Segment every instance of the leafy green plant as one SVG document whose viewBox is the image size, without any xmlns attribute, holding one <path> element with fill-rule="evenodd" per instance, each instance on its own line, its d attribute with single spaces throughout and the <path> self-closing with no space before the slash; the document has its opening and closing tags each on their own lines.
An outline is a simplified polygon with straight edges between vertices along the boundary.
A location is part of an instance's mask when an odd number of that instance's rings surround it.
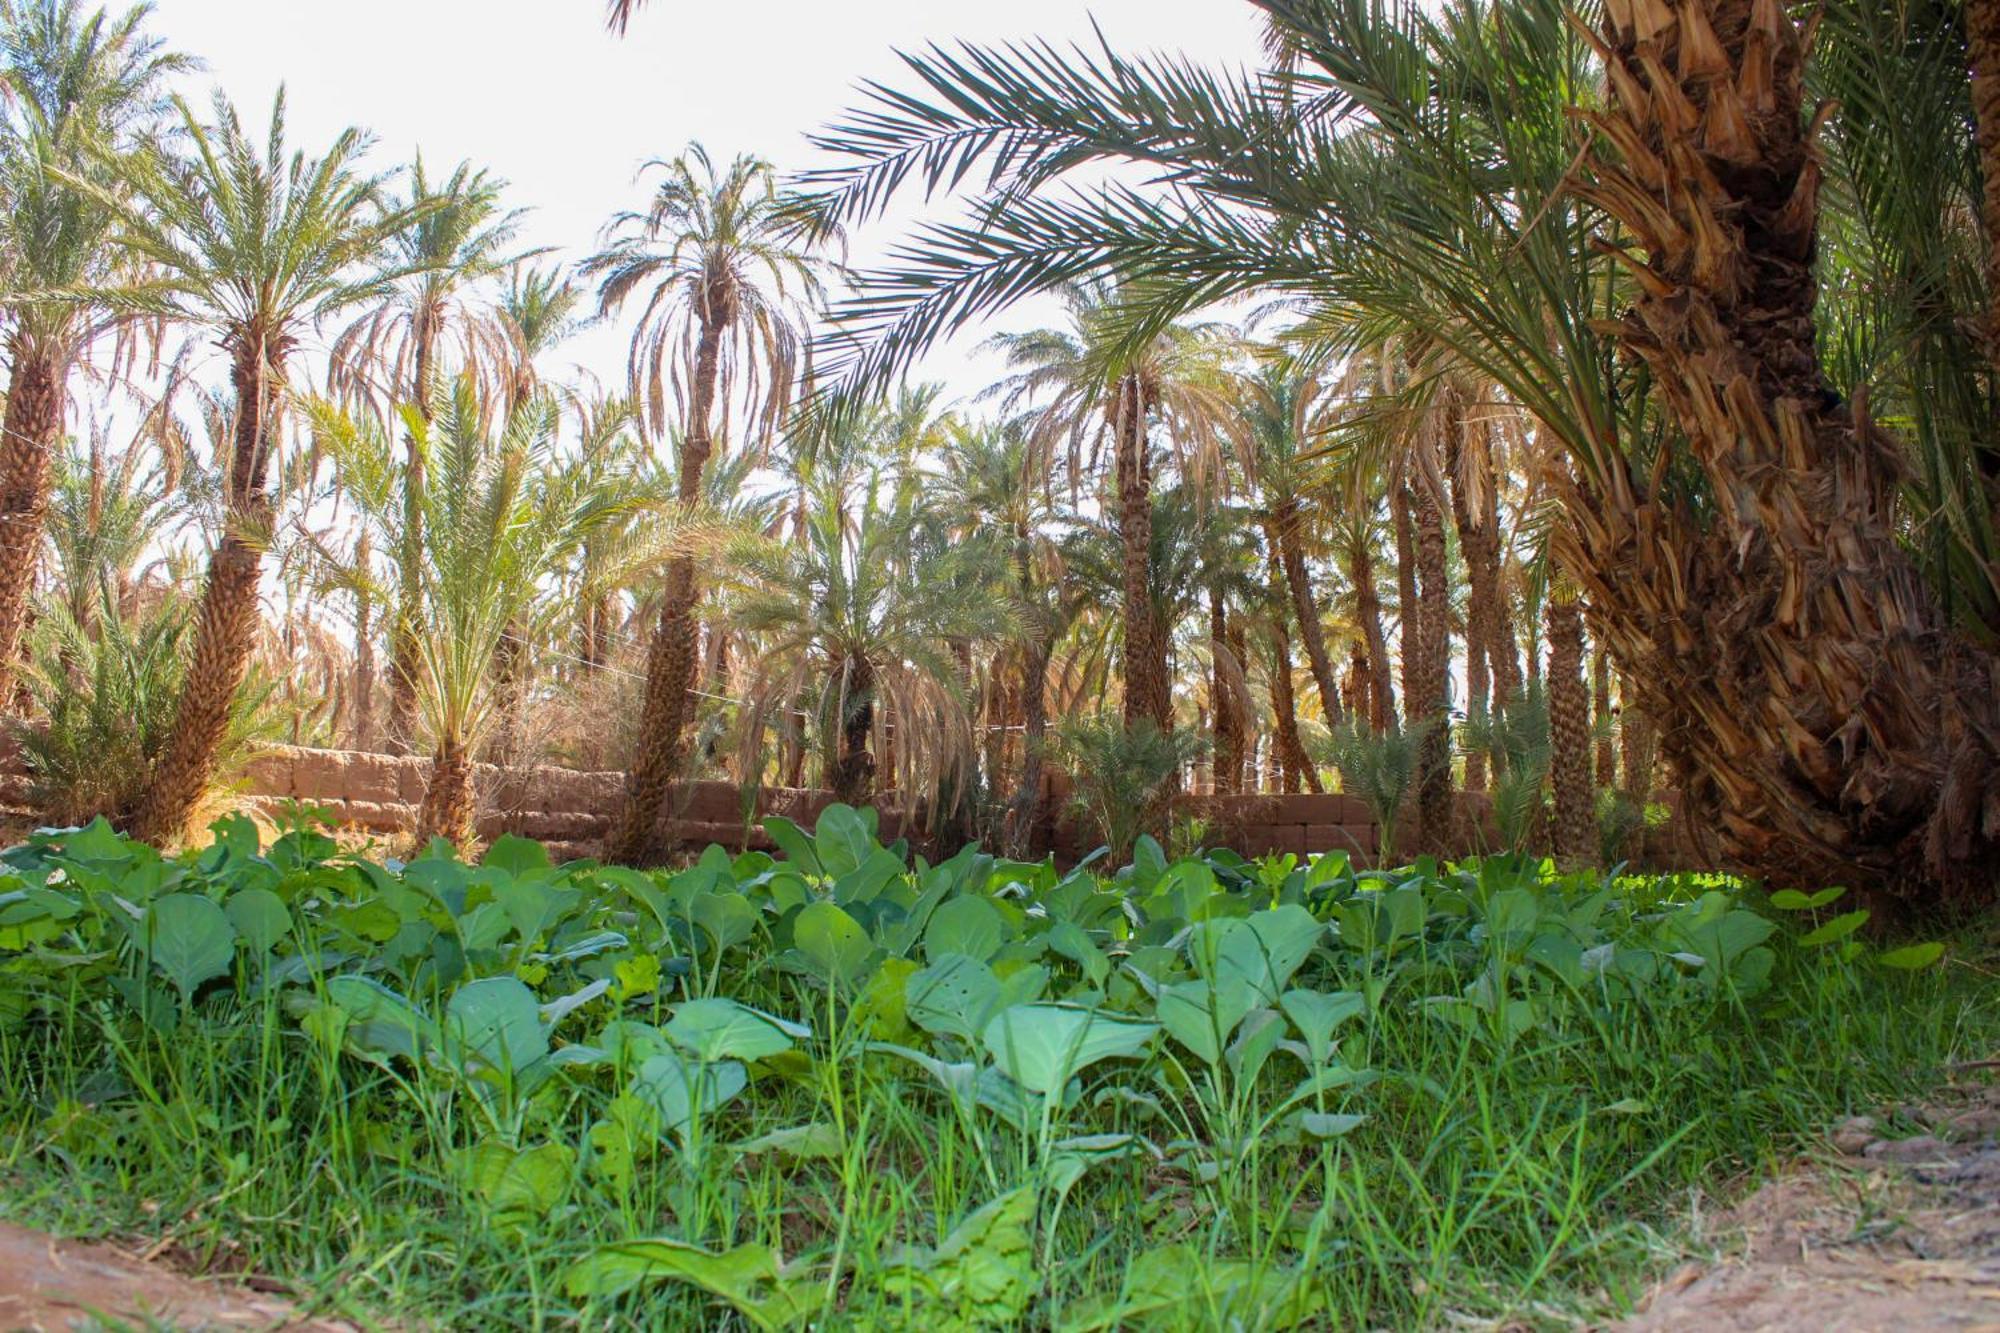
<svg viewBox="0 0 2000 1333">
<path fill-rule="evenodd" d="M 1075 784 L 1074 809 L 1099 832 L 1114 864 L 1122 864 L 1131 852 L 1138 835 L 1158 819 L 1160 799 L 1179 770 L 1201 753 L 1205 743 L 1197 736 L 1178 730 L 1164 731 L 1145 719 L 1129 724 L 1110 714 L 1066 719 L 1052 731 L 1052 751 L 1069 770 Z"/>
</svg>

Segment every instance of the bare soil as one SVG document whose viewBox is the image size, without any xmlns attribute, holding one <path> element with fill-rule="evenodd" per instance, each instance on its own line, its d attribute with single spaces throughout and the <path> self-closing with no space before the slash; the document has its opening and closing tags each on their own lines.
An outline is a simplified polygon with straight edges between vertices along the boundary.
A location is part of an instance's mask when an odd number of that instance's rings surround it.
<svg viewBox="0 0 2000 1333">
<path fill-rule="evenodd" d="M 1795 1329 L 1845 1333 L 2000 1332 L 2000 1091 L 1985 1068 L 1963 1071 L 1978 1081 L 1945 1089 L 1926 1105 L 1891 1108 L 1881 1117 L 1856 1117 L 1831 1131 L 1825 1149 L 1705 1223 L 1701 1238 L 1721 1253 L 1714 1262 L 1686 1265 L 1657 1286 L 1639 1315 L 1617 1326 L 1626 1333 L 1695 1329 L 1740 1333 Z"/>
<path fill-rule="evenodd" d="M 352 1324 L 306 1317 L 280 1296 L 256 1290 L 252 1280 L 223 1281 L 188 1277 L 162 1261 L 108 1242 L 63 1240 L 0 1221 L 0 1330 L 54 1333 L 99 1328 L 112 1321 L 140 1321 L 141 1328 L 161 1326 L 187 1330 L 296 1330 L 300 1333 L 355 1333 Z"/>
</svg>

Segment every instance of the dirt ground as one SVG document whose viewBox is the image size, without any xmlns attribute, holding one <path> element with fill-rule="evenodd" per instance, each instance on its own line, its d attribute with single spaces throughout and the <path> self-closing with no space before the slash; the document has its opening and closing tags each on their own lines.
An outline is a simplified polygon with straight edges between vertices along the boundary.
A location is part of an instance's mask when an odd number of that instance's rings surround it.
<svg viewBox="0 0 2000 1333">
<path fill-rule="evenodd" d="M 1991 1062 L 1983 1062 L 1925 1105 L 1889 1108 L 1882 1117 L 1857 1117 L 1830 1132 L 1825 1149 L 1704 1224 L 1701 1238 L 1723 1256 L 1715 1263 L 1686 1265 L 1656 1288 L 1641 1314 L 1617 1327 L 1627 1333 L 1697 1330 L 1731 1333 L 1794 1330 L 1834 1333 L 2000 1332 L 2000 1086 L 1992 1081 Z"/>
<path fill-rule="evenodd" d="M 297 1330 L 301 1333 L 354 1333 L 352 1324 L 304 1317 L 284 1299 L 244 1285 L 185 1277 L 166 1264 L 106 1242 L 68 1241 L 0 1222 L 0 1330 L 54 1333 L 131 1325 L 191 1330 Z"/>
</svg>

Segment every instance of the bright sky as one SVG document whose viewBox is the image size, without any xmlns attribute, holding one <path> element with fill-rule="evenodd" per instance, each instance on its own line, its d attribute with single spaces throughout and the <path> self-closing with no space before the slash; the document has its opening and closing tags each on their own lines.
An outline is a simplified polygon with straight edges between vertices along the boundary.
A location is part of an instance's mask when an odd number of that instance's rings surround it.
<svg viewBox="0 0 2000 1333">
<path fill-rule="evenodd" d="M 788 169 L 813 164 L 804 135 L 855 103 L 858 82 L 873 76 L 908 86 L 893 51 L 957 39 L 1090 41 L 1093 16 L 1118 50 L 1183 51 L 1209 64 L 1253 64 L 1257 50 L 1255 11 L 1243 0 L 883 0 L 704 5 L 652 0 L 622 41 L 604 31 L 602 0 L 156 0 L 155 31 L 208 64 L 189 92 L 220 84 L 259 128 L 280 81 L 287 85 L 290 138 L 315 150 L 346 124 L 373 129 L 384 166 L 407 159 L 418 147 L 440 172 L 467 157 L 511 181 L 513 203 L 532 207 L 523 240 L 580 258 L 612 211 L 644 201 L 633 174 L 647 157 L 671 155 L 698 139 L 720 160 L 750 150 Z M 623 371 L 623 328 L 589 331 L 568 354 L 615 388 Z M 965 347 L 935 355 L 920 373 L 969 394 L 993 378 L 993 365 L 969 364 Z M 893 228 L 877 228 L 855 239 L 857 262 L 893 238 Z M 1051 317 L 1048 307 L 1016 311 L 1006 325 L 1021 328 Z"/>
</svg>

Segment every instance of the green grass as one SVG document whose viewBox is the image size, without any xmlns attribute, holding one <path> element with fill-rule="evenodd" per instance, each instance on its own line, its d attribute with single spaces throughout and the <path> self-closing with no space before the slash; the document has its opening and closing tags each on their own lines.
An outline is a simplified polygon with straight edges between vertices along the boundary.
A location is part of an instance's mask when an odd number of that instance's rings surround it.
<svg viewBox="0 0 2000 1333">
<path fill-rule="evenodd" d="M 1103 1059 L 1016 1124 L 976 1105 L 961 1108 L 912 1059 L 881 1050 L 884 1036 L 939 1059 L 984 1063 L 977 1048 L 907 1026 L 875 989 L 894 921 L 877 920 L 867 979 L 814 974 L 777 912 L 733 947 L 668 956 L 661 992 L 601 996 L 557 1027 L 577 1039 L 604 1021 L 662 1022 L 686 999 L 713 992 L 811 1027 L 790 1049 L 749 1063 L 748 1088 L 674 1134 L 616 1132 L 631 1060 L 565 1068 L 528 1096 L 473 1085 L 441 1060 L 366 1059 L 365 1042 L 326 1040 L 324 981 L 260 989 L 245 954 L 175 1018 L 147 1023 L 113 977 L 145 978 L 148 958 L 129 944 L 87 964 L 58 967 L 59 938 L 7 955 L 20 979 L 40 949 L 31 1013 L 0 1028 L 0 1166 L 12 1218 L 65 1232 L 161 1234 L 198 1259 L 285 1277 L 316 1310 L 468 1327 L 699 1326 L 808 1309 L 833 1326 L 1283 1327 L 1302 1317 L 1354 1328 L 1438 1326 L 1460 1316 L 1562 1326 L 1629 1306 L 1678 1250 L 1690 1192 L 1724 1193 L 1779 1165 L 1828 1121 L 1921 1091 L 1947 1062 L 1990 1055 L 2000 1030 L 1989 977 L 1962 963 L 1890 969 L 1852 937 L 1808 946 L 1787 919 L 1765 944 L 1767 964 L 1728 944 L 1706 963 L 1651 963 L 1641 985 L 1529 957 L 1588 916 L 1590 934 L 1638 957 L 1713 884 L 1664 879 L 1600 884 L 1522 866 L 1486 880 L 1527 894 L 1507 906 L 1472 875 L 1407 871 L 1378 881 L 1346 875 L 1300 893 L 1327 928 L 1293 983 L 1360 998 L 1338 1037 L 1337 1076 L 1306 1098 L 1324 1140 L 1276 1109 L 1311 1064 L 1281 1049 L 1257 1066 L 1240 1029 L 1237 1058 L 1208 1062 L 1182 1041 L 1156 1036 L 1140 1057 Z M 712 1253 L 761 1244 L 786 1265 L 780 1279 L 742 1277 L 734 1305 L 681 1280 L 596 1297 L 569 1278 L 604 1245 L 667 1236 Z M 1148 956 L 1138 906 L 1102 930 L 1124 954 L 1101 990 L 1053 953 L 1047 995 L 1083 994 L 1135 1020 L 1152 1012 L 1149 988 L 1126 979 Z M 1178 937 L 1227 898 L 1263 906 L 1304 884 L 1305 868 L 1242 867 L 1226 858 L 1208 906 L 1157 923 Z M 1364 911 L 1400 886 L 1422 893 L 1422 927 L 1362 948 Z M 570 990 L 523 942 L 488 970 L 532 977 L 542 999 Z M 762 1134 L 805 1125 L 825 1156 L 740 1150 Z M 1160 881 L 1144 865 L 1110 887 L 1163 913 Z M 294 896 L 298 953 L 332 914 Z M 516 1153 L 554 1144 L 545 1190 Z M 1538 914 L 1505 946 L 1503 914 L 1533 899 Z M 634 918 L 603 904 L 584 904 L 577 922 Z M 639 1147 L 628 1172 L 607 1164 L 625 1138 Z M 1060 904 L 1050 873 L 1025 898 Z"/>
</svg>

